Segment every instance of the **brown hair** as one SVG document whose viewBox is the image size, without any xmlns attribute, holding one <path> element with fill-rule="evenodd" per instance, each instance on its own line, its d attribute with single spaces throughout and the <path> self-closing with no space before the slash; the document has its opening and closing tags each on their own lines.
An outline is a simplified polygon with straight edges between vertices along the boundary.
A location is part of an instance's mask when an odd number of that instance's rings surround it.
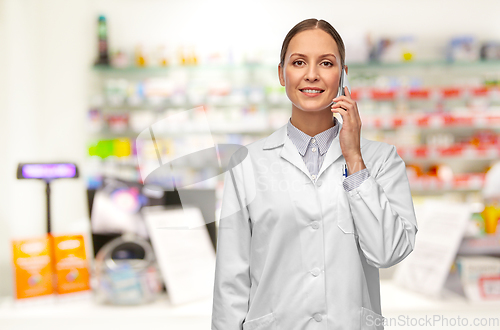
<svg viewBox="0 0 500 330">
<path fill-rule="evenodd" d="M 318 28 L 330 34 L 335 41 L 337 45 L 340 54 L 341 60 L 341 65 L 344 69 L 345 61 L 345 47 L 342 38 L 332 25 L 327 22 L 328 21 L 315 19 L 313 18 L 304 20 L 295 25 L 288 33 L 285 38 L 282 47 L 280 57 L 280 63 L 281 67 L 284 67 L 285 56 L 290 42 L 293 37 L 300 32 L 304 31 Z"/>
</svg>

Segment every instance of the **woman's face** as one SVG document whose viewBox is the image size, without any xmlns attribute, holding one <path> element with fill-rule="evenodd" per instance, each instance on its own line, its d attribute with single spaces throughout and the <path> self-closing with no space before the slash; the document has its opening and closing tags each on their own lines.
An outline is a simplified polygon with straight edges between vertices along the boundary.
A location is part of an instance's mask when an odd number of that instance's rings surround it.
<svg viewBox="0 0 500 330">
<path fill-rule="evenodd" d="M 286 92 L 294 107 L 303 111 L 312 112 L 328 109 L 337 95 L 341 70 L 341 63 L 337 45 L 333 38 L 326 32 L 320 29 L 313 29 L 300 32 L 293 37 L 290 41 L 285 57 L 284 67 L 279 66 L 279 76 L 281 85 L 286 87 Z"/>
</svg>

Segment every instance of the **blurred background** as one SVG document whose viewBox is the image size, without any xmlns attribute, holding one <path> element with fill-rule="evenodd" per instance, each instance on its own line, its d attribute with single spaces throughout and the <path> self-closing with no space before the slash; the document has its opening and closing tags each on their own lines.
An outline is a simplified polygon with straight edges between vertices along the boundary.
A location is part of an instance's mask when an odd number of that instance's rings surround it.
<svg viewBox="0 0 500 330">
<path fill-rule="evenodd" d="M 423 248 L 392 268 L 380 270 L 383 315 L 388 318 L 405 314 L 417 318 L 438 314 L 469 317 L 469 327 L 475 317 L 496 318 L 496 323 L 481 324 L 480 329 L 499 329 L 500 300 L 500 167 L 500 19 L 500 2 L 491 0 L 417 1 L 379 0 L 331 1 L 71 0 L 0 0 L 0 182 L 0 329 L 23 329 L 31 325 L 56 329 L 70 325 L 74 328 L 121 326 L 125 329 L 147 325 L 178 329 L 209 329 L 217 228 L 224 177 L 216 168 L 190 162 L 177 167 L 168 181 L 155 183 L 172 188 L 164 192 L 146 187 L 140 165 L 154 171 L 160 158 L 165 162 L 217 144 L 247 144 L 267 136 L 286 123 L 291 114 L 291 105 L 278 81 L 277 65 L 284 36 L 295 24 L 308 17 L 330 21 L 344 39 L 349 82 L 363 121 L 362 137 L 394 144 L 405 162 L 419 222 L 418 240 Z M 186 237 L 153 229 L 189 220 L 198 230 Z M 65 175 L 61 163 L 77 167 L 77 174 Z M 31 169 L 38 180 L 29 180 L 28 163 L 46 164 Z M 402 325 L 392 324 L 386 328 L 403 329 Z"/>
</svg>

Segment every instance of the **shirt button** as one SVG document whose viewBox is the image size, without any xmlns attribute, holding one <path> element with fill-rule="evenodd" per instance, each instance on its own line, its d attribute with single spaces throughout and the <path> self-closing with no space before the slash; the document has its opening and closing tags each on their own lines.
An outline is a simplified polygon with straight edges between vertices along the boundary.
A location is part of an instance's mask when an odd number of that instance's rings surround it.
<svg viewBox="0 0 500 330">
<path fill-rule="evenodd" d="M 313 143 L 317 142 L 316 141 L 314 138 L 310 141 Z"/>
<path fill-rule="evenodd" d="M 317 185 L 319 188 L 322 184 L 322 181 L 317 181 Z"/>
<path fill-rule="evenodd" d="M 322 321 L 322 317 L 321 315 L 317 313 L 318 314 L 314 314 L 313 318 L 314 316 L 314 318 L 317 322 L 321 322 Z"/>
<path fill-rule="evenodd" d="M 315 152 L 316 150 L 315 146 L 314 148 L 313 146 L 312 151 Z"/>
<path fill-rule="evenodd" d="M 313 221 L 311 225 L 313 229 L 318 229 L 319 227 L 319 223 L 317 221 Z"/>
<path fill-rule="evenodd" d="M 316 179 L 316 175 L 313 175 L 311 176 L 313 180 Z"/>
<path fill-rule="evenodd" d="M 320 269 L 316 267 L 317 268 L 312 269 L 311 273 L 312 273 L 313 276 L 317 277 L 321 272 L 321 270 Z"/>
</svg>

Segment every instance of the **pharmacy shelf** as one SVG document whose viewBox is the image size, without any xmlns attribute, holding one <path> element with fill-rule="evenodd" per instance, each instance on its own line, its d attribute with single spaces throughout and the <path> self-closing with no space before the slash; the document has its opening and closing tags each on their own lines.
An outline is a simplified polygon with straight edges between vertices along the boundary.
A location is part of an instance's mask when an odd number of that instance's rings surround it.
<svg viewBox="0 0 500 330">
<path fill-rule="evenodd" d="M 459 247 L 457 254 L 460 255 L 489 255 L 499 257 L 500 255 L 500 232 L 494 234 L 486 235 L 482 237 L 465 237 L 462 241 Z"/>
<path fill-rule="evenodd" d="M 488 70 L 494 68 L 498 68 L 500 65 L 500 60 L 471 61 L 458 61 L 436 60 L 414 60 L 416 61 L 386 62 L 352 63 L 346 63 L 350 69 L 368 70 L 372 69 L 374 70 L 394 68 L 395 69 L 420 68 L 447 68 L 462 69 L 467 68 Z"/>
<path fill-rule="evenodd" d="M 114 109 L 119 110 L 125 109 L 130 110 L 153 109 L 157 108 L 176 107 L 193 108 L 199 106 L 232 107 L 248 107 L 254 105 L 269 107 L 280 107 L 289 106 L 289 101 L 283 88 L 278 92 L 274 91 L 273 94 L 266 94 L 265 89 L 261 89 L 261 95 L 252 97 L 244 95 L 234 95 L 228 90 L 226 95 L 211 95 L 204 97 L 200 95 L 192 96 L 188 96 L 183 94 L 169 95 L 167 90 L 163 91 L 164 95 L 151 97 L 146 97 L 142 100 L 133 99 L 129 100 L 124 97 L 119 97 L 113 96 L 94 107 L 112 110 Z M 400 89 L 360 88 L 352 88 L 351 97 L 356 101 L 364 101 L 368 100 L 377 101 L 404 101 L 408 102 L 417 101 L 429 101 L 436 102 L 451 99 L 460 99 L 464 101 L 473 98 L 481 97 L 488 101 L 493 102 L 500 101 L 500 87 L 454 87 L 428 88 Z"/>
<path fill-rule="evenodd" d="M 485 174 L 481 173 L 467 173 L 465 174 L 460 174 L 454 175 L 452 179 L 448 181 L 441 180 L 438 177 L 425 175 L 420 177 L 413 178 L 409 178 L 409 181 L 412 192 L 419 193 L 433 193 L 452 192 L 450 191 L 459 192 L 478 191 L 482 189 L 484 182 Z"/>
<path fill-rule="evenodd" d="M 451 99 L 462 99 L 474 97 L 479 97 L 492 100 L 498 100 L 500 94 L 500 90 L 499 86 L 492 85 L 494 86 L 447 86 L 431 87 L 395 88 L 376 88 L 372 87 L 358 88 L 353 88 L 351 95 L 355 100 L 364 99 L 369 99 L 377 101 L 391 101 L 395 100 L 408 101 L 428 100 L 435 101 Z"/>
<path fill-rule="evenodd" d="M 500 129 L 500 114 L 498 111 L 492 112 L 488 111 L 480 112 L 471 112 L 459 114 L 449 113 L 411 113 L 402 115 L 398 114 L 370 115 L 361 114 L 363 129 L 401 129 L 405 128 L 428 129 L 458 128 L 463 129 Z"/>
<path fill-rule="evenodd" d="M 443 147 L 425 146 L 398 146 L 397 149 L 398 154 L 406 161 L 414 162 L 420 160 L 435 160 L 454 159 L 462 161 L 477 161 L 482 160 L 489 161 L 498 159 L 500 156 L 500 145 L 495 144 L 489 145 L 481 145 L 477 146 L 461 144 L 454 144 L 454 145 Z"/>
</svg>

